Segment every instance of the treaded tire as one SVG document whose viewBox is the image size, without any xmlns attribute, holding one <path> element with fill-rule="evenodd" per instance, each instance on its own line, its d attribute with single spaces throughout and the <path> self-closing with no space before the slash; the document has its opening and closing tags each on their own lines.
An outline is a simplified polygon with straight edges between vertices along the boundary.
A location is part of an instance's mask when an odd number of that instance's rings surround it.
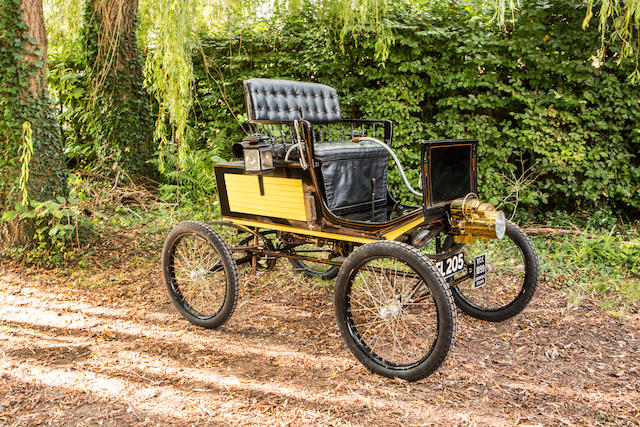
<svg viewBox="0 0 640 427">
<path fill-rule="evenodd" d="M 166 287 L 173 303 L 182 316 L 195 325 L 210 329 L 215 328 L 225 323 L 235 310 L 238 298 L 238 273 L 236 264 L 229 248 L 222 238 L 207 224 L 198 222 L 188 221 L 179 224 L 173 228 L 166 238 L 162 252 L 162 261 L 163 273 Z M 202 313 L 192 306 L 193 302 L 189 302 L 183 295 L 184 287 L 176 277 L 174 266 L 177 246 L 187 237 L 194 237 L 200 243 L 208 244 L 220 260 L 215 271 L 223 274 L 224 281 L 219 290 L 225 293 L 219 304 L 214 304 L 220 307 L 210 312 Z M 199 273 L 195 276 L 190 277 L 188 281 L 195 282 L 200 275 L 203 280 L 212 272 L 213 266 L 206 270 L 201 268 Z"/>
<path fill-rule="evenodd" d="M 299 260 L 291 258 L 288 259 L 295 271 L 296 271 L 309 277 L 317 277 L 325 280 L 329 280 L 335 278 L 338 274 L 339 270 L 339 266 L 327 266 L 328 268 L 323 271 L 314 269 L 307 266 L 304 261 Z"/>
<path fill-rule="evenodd" d="M 410 381 L 416 381 L 426 377 L 438 369 L 444 362 L 455 341 L 456 331 L 456 311 L 451 291 L 441 275 L 429 259 L 417 249 L 398 241 L 378 241 L 363 245 L 349 255 L 340 269 L 337 277 L 334 296 L 336 318 L 342 336 L 350 350 L 365 367 L 374 373 L 390 378 L 400 378 Z M 395 296 L 387 301 L 397 301 L 400 308 L 396 309 L 394 322 L 400 323 L 399 318 L 409 311 L 411 304 L 421 305 L 414 296 L 418 284 L 426 284 L 428 290 L 421 291 L 427 296 L 429 302 L 433 301 L 435 321 L 435 339 L 427 341 L 431 344 L 423 358 L 421 349 L 418 361 L 404 365 L 386 360 L 368 346 L 374 344 L 378 345 L 378 337 L 367 342 L 359 335 L 366 336 L 369 331 L 360 332 L 354 324 L 351 302 L 352 284 L 356 281 L 361 268 L 368 272 L 372 268 L 367 265 L 377 260 L 391 259 L 402 263 L 414 271 L 413 282 L 418 275 L 419 279 L 406 300 L 402 286 L 402 295 L 398 296 L 396 288 L 397 279 L 387 271 L 382 273 L 393 287 Z M 370 310 L 377 322 L 385 321 L 384 309 Z M 364 322 L 360 329 L 366 329 Z M 353 311 L 364 311 L 357 308 Z M 407 332 L 413 332 L 408 327 Z"/>
<path fill-rule="evenodd" d="M 509 238 L 516 244 L 522 255 L 525 269 L 524 279 L 518 295 L 509 303 L 499 308 L 489 308 L 483 307 L 478 303 L 471 302 L 468 297 L 464 295 L 462 290 L 456 285 L 452 286 L 452 292 L 456 305 L 465 313 L 471 316 L 485 321 L 498 322 L 508 319 L 522 312 L 534 296 L 539 280 L 539 263 L 537 254 L 530 240 L 522 230 L 510 221 L 506 222 L 506 230 L 504 239 Z"/>
<path fill-rule="evenodd" d="M 326 264 L 319 264 L 319 268 L 314 268 L 314 266 L 309 264 L 309 262 L 293 258 L 287 258 L 295 271 L 312 278 L 317 277 L 326 280 L 334 279 L 337 275 L 340 267 Z M 304 255 L 310 252 L 300 248 L 306 245 L 303 245 L 294 249 L 294 252 Z M 328 257 L 331 258 L 330 252 Z"/>
</svg>

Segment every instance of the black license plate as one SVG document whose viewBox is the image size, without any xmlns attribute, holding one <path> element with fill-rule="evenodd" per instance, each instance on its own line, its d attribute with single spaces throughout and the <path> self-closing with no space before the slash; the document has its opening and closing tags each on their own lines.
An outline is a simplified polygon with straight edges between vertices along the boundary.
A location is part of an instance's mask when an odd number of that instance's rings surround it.
<svg viewBox="0 0 640 427">
<path fill-rule="evenodd" d="M 450 277 L 457 273 L 466 269 L 463 251 L 447 258 L 435 262 L 436 266 L 442 275 L 446 278 Z"/>
<path fill-rule="evenodd" d="M 473 271 L 474 275 L 474 290 L 486 284 L 486 269 L 487 267 L 486 254 L 475 256 L 474 261 Z"/>
</svg>

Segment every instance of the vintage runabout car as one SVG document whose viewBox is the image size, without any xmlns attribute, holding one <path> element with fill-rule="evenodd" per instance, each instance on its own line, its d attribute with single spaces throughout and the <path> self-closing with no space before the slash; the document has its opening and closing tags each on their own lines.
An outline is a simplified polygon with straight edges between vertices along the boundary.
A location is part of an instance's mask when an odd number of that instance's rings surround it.
<svg viewBox="0 0 640 427">
<path fill-rule="evenodd" d="M 336 90 L 326 85 L 283 80 L 251 79 L 244 82 L 249 121 L 253 133 L 233 146 L 233 154 L 241 160 L 214 165 L 222 219 L 207 223 L 186 221 L 174 227 L 165 240 L 162 257 L 164 280 L 177 310 L 191 323 L 207 328 L 219 327 L 232 315 L 238 300 L 238 270 L 272 269 L 278 258 L 287 258 L 299 273 L 335 280 L 335 314 L 339 329 L 350 351 L 370 370 L 383 376 L 414 381 L 430 375 L 445 361 L 456 336 L 456 306 L 466 314 L 488 321 L 503 321 L 521 312 L 533 297 L 538 281 L 538 257 L 528 237 L 496 208 L 478 199 L 476 178 L 477 140 L 421 141 L 414 146 L 420 153 L 420 180 L 417 191 L 411 185 L 392 147 L 393 127 L 389 120 L 357 120 L 343 119 Z M 422 200 L 420 207 L 401 203 L 389 187 L 388 171 L 391 166 L 398 168 L 398 175 L 411 193 Z"/>
</svg>

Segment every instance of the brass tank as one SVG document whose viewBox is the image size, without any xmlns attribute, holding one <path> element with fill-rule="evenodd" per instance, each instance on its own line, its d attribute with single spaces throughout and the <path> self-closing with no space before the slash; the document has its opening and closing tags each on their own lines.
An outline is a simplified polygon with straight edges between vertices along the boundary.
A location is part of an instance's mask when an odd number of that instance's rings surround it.
<svg viewBox="0 0 640 427">
<path fill-rule="evenodd" d="M 503 239 L 506 229 L 506 219 L 503 212 L 499 211 L 492 205 L 488 203 L 483 203 L 473 192 L 464 197 L 455 200 L 450 204 L 451 222 L 452 228 L 460 234 L 455 237 L 455 241 L 459 243 L 472 243 L 475 237 L 481 237 L 487 239 Z"/>
</svg>

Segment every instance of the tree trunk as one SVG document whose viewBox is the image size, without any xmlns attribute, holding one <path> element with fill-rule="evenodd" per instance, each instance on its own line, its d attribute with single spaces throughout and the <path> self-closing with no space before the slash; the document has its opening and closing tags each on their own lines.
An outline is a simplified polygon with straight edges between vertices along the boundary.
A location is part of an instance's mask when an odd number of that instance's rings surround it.
<svg viewBox="0 0 640 427">
<path fill-rule="evenodd" d="M 83 31 L 86 63 L 90 78 L 89 85 L 89 99 L 90 122 L 86 132 L 93 141 L 98 162 L 103 162 L 107 170 L 113 170 L 112 165 L 116 163 L 131 175 L 148 175 L 152 169 L 146 162 L 153 153 L 152 140 L 154 125 L 151 115 L 149 97 L 143 85 L 144 80 L 141 55 L 137 43 L 137 20 L 138 0 L 88 0 L 85 4 L 83 23 Z"/>
<path fill-rule="evenodd" d="M 27 183 L 28 195 L 31 200 L 45 201 L 60 195 L 66 195 L 67 172 L 61 143 L 58 117 L 50 102 L 46 80 L 47 69 L 46 64 L 48 43 L 45 29 L 42 0 L 1 0 L 0 6 L 0 212 L 13 208 L 14 203 L 22 199 L 18 183 L 22 167 L 21 154 L 28 138 L 23 137 L 23 124 L 28 123 L 32 130 L 33 155 L 28 165 L 29 177 Z"/>
<path fill-rule="evenodd" d="M 42 4 L 42 0 L 23 0 L 23 17 L 24 21 L 28 27 L 27 34 L 32 37 L 35 44 L 28 43 L 27 48 L 33 50 L 26 55 L 27 61 L 34 63 L 40 59 L 44 62 L 42 66 L 38 67 L 37 73 L 32 78 L 29 85 L 32 97 L 37 97 L 42 89 L 42 83 L 46 81 L 47 69 L 46 62 L 48 47 L 48 41 L 45 26 Z M 41 54 L 35 53 L 38 48 Z"/>
</svg>

